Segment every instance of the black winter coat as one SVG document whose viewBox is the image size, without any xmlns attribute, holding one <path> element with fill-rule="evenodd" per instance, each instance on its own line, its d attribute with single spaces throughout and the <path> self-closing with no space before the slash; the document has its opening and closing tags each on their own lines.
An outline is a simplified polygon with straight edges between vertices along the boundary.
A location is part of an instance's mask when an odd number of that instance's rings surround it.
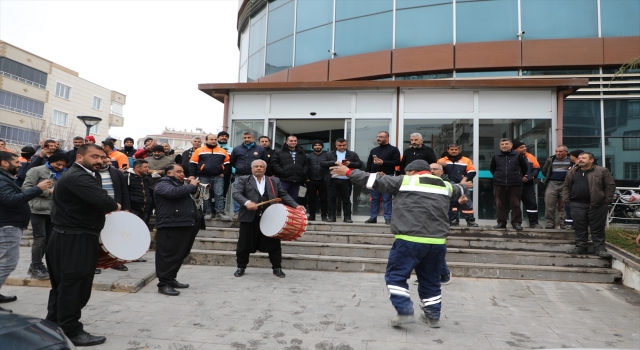
<svg viewBox="0 0 640 350">
<path fill-rule="evenodd" d="M 352 169 L 362 169 L 363 164 L 359 157 L 357 153 L 347 150 L 346 152 L 345 159 L 350 162 L 348 167 Z M 337 154 L 335 150 L 328 153 L 327 154 L 328 160 L 321 164 L 324 168 L 328 169 L 332 166 L 336 165 L 337 158 Z M 325 182 L 329 183 L 331 179 L 331 175 L 327 169 L 327 173 L 325 177 Z"/>
<path fill-rule="evenodd" d="M 117 202 L 109 196 L 106 190 L 102 189 L 101 176 L 97 173 L 93 176 L 75 162 L 67 171 L 62 174 L 56 184 L 53 196 L 53 202 L 51 210 L 51 219 L 54 225 L 61 230 L 78 233 L 86 232 L 99 235 L 104 227 L 106 214 L 113 211 L 117 210 Z"/>
<path fill-rule="evenodd" d="M 114 198 L 117 203 L 121 204 L 121 210 L 131 210 L 130 198 L 127 185 L 125 181 L 124 175 L 116 168 L 113 166 L 109 166 L 109 172 L 114 190 Z"/>
<path fill-rule="evenodd" d="M 189 172 L 189 163 L 194 151 L 195 151 L 193 147 L 189 149 L 185 150 L 180 157 L 180 159 L 179 160 L 177 156 L 176 158 L 176 163 L 181 165 L 183 168 L 185 175 L 186 179 L 187 178 L 192 175 Z M 193 174 L 194 177 L 197 174 Z"/>
<path fill-rule="evenodd" d="M 190 184 L 185 185 L 174 177 L 170 176 L 164 176 L 157 181 L 153 192 L 156 209 L 155 208 L 156 224 L 157 228 L 178 227 L 192 227 L 200 223 L 200 210 L 197 210 L 195 203 L 190 195 L 196 191 L 196 186 Z"/>
<path fill-rule="evenodd" d="M 140 176 L 131 169 L 124 173 L 124 178 L 129 194 L 131 209 L 137 211 L 145 212 L 152 207 L 153 199 L 150 190 L 150 181 L 149 176 Z"/>
<path fill-rule="evenodd" d="M 306 155 L 308 160 L 308 168 L 307 179 L 315 181 L 324 181 L 326 176 L 329 170 L 321 165 L 329 160 L 327 151 L 317 154 L 314 152 Z"/>
<path fill-rule="evenodd" d="M 271 164 L 271 160 L 275 152 L 275 150 L 274 150 L 269 147 L 268 146 L 265 150 L 267 154 L 267 168 L 265 174 L 265 176 L 273 176 L 273 167 Z"/>
<path fill-rule="evenodd" d="M 296 157 L 295 164 L 289 150 L 288 146 L 284 144 L 282 149 L 275 151 L 270 163 L 273 167 L 274 175 L 282 181 L 293 182 L 305 182 L 308 171 L 308 161 L 304 150 L 299 146 L 296 147 Z"/>
<path fill-rule="evenodd" d="M 405 174 L 405 167 L 410 164 L 414 161 L 419 159 L 424 160 L 429 164 L 436 163 L 438 159 L 437 158 L 432 148 L 424 145 L 420 148 L 416 148 L 410 147 L 404 151 L 400 164 L 400 168 L 401 174 Z"/>
<path fill-rule="evenodd" d="M 493 184 L 501 186 L 522 186 L 523 184 L 522 178 L 527 174 L 528 168 L 525 156 L 515 151 L 506 154 L 500 151 L 499 151 L 492 158 L 490 166 L 490 170 L 493 175 Z"/>
<path fill-rule="evenodd" d="M 29 205 L 29 201 L 41 195 L 43 191 L 39 187 L 35 186 L 23 192 L 19 186 L 15 183 L 13 176 L 3 169 L 0 172 L 0 227 L 8 226 L 12 226 L 20 228 L 26 228 L 29 223 L 31 213 Z"/>
<path fill-rule="evenodd" d="M 267 151 L 261 146 L 256 144 L 249 149 L 243 144 L 234 147 L 230 157 L 230 163 L 235 169 L 235 176 L 248 175 L 252 175 L 251 163 L 255 160 L 260 159 L 268 163 L 269 159 Z"/>
</svg>

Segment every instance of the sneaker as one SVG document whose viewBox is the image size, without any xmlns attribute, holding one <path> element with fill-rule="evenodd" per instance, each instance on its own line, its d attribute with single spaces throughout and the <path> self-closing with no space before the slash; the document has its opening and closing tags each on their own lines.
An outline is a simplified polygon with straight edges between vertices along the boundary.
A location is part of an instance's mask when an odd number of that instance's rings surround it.
<svg viewBox="0 0 640 350">
<path fill-rule="evenodd" d="M 594 252 L 595 255 L 600 257 L 603 258 L 611 258 L 611 254 L 605 249 L 599 249 Z"/>
<path fill-rule="evenodd" d="M 423 312 L 420 317 L 423 322 L 427 323 L 430 328 L 440 328 L 439 321 L 439 319 L 428 318 Z"/>
<path fill-rule="evenodd" d="M 585 248 L 578 247 L 574 247 L 566 252 L 567 254 L 576 255 L 583 255 L 587 254 L 588 250 Z"/>
<path fill-rule="evenodd" d="M 415 323 L 415 321 L 414 314 L 404 315 L 402 315 L 398 314 L 390 320 L 390 325 L 393 327 L 400 327 L 405 324 Z"/>
<path fill-rule="evenodd" d="M 446 285 L 450 283 L 451 281 L 451 279 L 452 275 L 450 271 L 447 275 L 441 275 L 440 281 L 441 283 L 441 285 Z"/>
<path fill-rule="evenodd" d="M 34 266 L 29 269 L 31 278 L 39 280 L 46 280 L 50 279 L 49 273 L 44 265 L 37 265 L 39 266 Z"/>
<path fill-rule="evenodd" d="M 553 223 L 546 223 L 545 228 L 546 229 L 555 229 L 555 224 Z"/>
<path fill-rule="evenodd" d="M 204 219 L 207 220 L 211 220 L 212 218 L 212 214 L 210 213 L 208 213 L 204 215 Z"/>
<path fill-rule="evenodd" d="M 228 221 L 232 220 L 232 219 L 224 214 L 220 213 L 218 213 L 217 215 L 216 213 L 215 219 L 224 221 Z"/>
<path fill-rule="evenodd" d="M 535 223 L 537 224 L 530 225 L 530 228 L 537 229 L 543 229 L 543 228 L 539 223 Z"/>
</svg>

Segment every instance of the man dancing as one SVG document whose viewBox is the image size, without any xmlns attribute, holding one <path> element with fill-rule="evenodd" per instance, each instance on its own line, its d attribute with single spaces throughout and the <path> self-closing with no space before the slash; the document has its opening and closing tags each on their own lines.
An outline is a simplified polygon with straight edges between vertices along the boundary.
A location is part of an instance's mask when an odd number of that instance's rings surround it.
<svg viewBox="0 0 640 350">
<path fill-rule="evenodd" d="M 281 267 L 282 254 L 280 240 L 264 236 L 260 230 L 260 224 L 261 216 L 269 205 L 257 206 L 258 203 L 278 198 L 282 199 L 283 203 L 299 210 L 305 211 L 304 206 L 298 205 L 288 193 L 282 189 L 279 178 L 264 176 L 267 165 L 265 161 L 258 159 L 251 162 L 252 175 L 246 176 L 240 176 L 236 180 L 232 198 L 241 205 L 238 218 L 240 223 L 239 236 L 236 253 L 237 259 L 237 269 L 233 276 L 241 277 L 244 273 L 249 260 L 250 253 L 254 253 L 258 250 L 268 253 L 274 275 L 280 278 L 286 277 Z"/>
</svg>

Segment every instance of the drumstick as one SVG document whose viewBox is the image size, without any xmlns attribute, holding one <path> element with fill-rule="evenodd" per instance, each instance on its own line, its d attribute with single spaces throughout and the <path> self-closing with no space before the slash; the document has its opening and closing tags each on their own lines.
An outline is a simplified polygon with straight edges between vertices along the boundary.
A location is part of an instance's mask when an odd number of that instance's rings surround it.
<svg viewBox="0 0 640 350">
<path fill-rule="evenodd" d="M 274 199 L 258 203 L 257 205 L 258 207 L 264 205 L 269 204 L 274 202 L 278 203 L 282 201 L 282 199 L 280 198 L 276 198 Z"/>
</svg>

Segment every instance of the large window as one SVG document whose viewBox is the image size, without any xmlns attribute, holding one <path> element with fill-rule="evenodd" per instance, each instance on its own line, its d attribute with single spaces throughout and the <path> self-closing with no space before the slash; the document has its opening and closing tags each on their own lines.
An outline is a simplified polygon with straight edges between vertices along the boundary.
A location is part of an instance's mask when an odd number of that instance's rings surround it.
<svg viewBox="0 0 640 350">
<path fill-rule="evenodd" d="M 535 39 L 576 38 L 598 37 L 597 18 L 597 0 L 521 0 L 521 12 L 522 30 L 526 32 L 522 40 Z"/>
<path fill-rule="evenodd" d="M 479 42 L 496 41 L 517 40 L 518 26 L 518 0 L 456 0 L 456 42 Z"/>
<path fill-rule="evenodd" d="M 45 103 L 18 95 L 5 91 L 0 91 L 0 108 L 17 113 L 39 118 L 43 118 L 44 104 Z"/>
<path fill-rule="evenodd" d="M 625 181 L 627 180 L 636 181 L 633 183 L 622 183 L 619 185 L 638 185 L 639 181 L 639 177 L 629 177 L 628 164 L 636 163 L 640 157 L 640 100 L 631 100 L 622 99 L 618 100 L 603 100 L 604 109 L 605 141 L 605 153 L 607 161 L 606 165 L 616 179 Z"/>
<path fill-rule="evenodd" d="M 395 47 L 399 48 L 453 43 L 453 9 L 452 0 L 428 0 L 424 1 L 410 0 L 397 0 L 396 5 L 396 36 Z"/>
<path fill-rule="evenodd" d="M 68 113 L 67 113 L 60 111 L 54 109 L 52 114 L 51 123 L 56 125 L 65 126 L 66 126 L 67 122 Z"/>
<path fill-rule="evenodd" d="M 249 41 L 248 35 L 249 31 L 247 27 L 245 27 L 240 36 L 240 61 L 239 78 L 239 82 L 247 82 L 248 59 Z"/>
<path fill-rule="evenodd" d="M 102 99 L 98 97 L 94 96 L 93 98 L 93 102 L 92 107 L 94 109 L 99 110 L 101 109 L 101 105 Z"/>
<path fill-rule="evenodd" d="M 477 217 L 481 219 L 496 219 L 495 201 L 493 193 L 493 177 L 489 170 L 492 158 L 499 151 L 499 139 L 504 138 L 519 140 L 525 143 L 529 153 L 534 155 L 542 167 L 547 158 L 551 155 L 551 120 L 545 119 L 480 119 L 479 124 L 479 163 L 476 167 L 478 171 L 478 187 L 474 189 L 478 191 Z M 540 180 L 536 180 L 536 190 L 538 199 L 539 215 L 544 216 L 544 192 L 540 184 Z"/>
<path fill-rule="evenodd" d="M 267 46 L 267 55 L 266 59 L 265 76 L 291 67 L 293 59 L 292 52 L 293 54 L 293 36 L 289 36 Z"/>
<path fill-rule="evenodd" d="M 56 85 L 55 96 L 60 97 L 65 99 L 69 99 L 70 97 L 70 93 L 71 87 L 68 86 L 57 81 Z"/>
<path fill-rule="evenodd" d="M 0 139 L 4 140 L 8 143 L 22 145 L 34 145 L 38 143 L 40 138 L 40 132 L 33 130 L 31 130 L 13 127 L 12 126 L 0 125 Z"/>
<path fill-rule="evenodd" d="M 640 36 L 640 1 L 636 0 L 600 0 L 600 6 L 602 37 L 630 36 Z"/>
<path fill-rule="evenodd" d="M 90 133 L 93 134 L 99 134 L 99 129 L 100 123 L 99 123 L 95 125 L 90 128 Z"/>
<path fill-rule="evenodd" d="M 331 54 L 327 51 L 330 51 L 332 47 L 332 24 L 328 24 L 302 32 L 296 33 L 295 64 L 297 66 L 331 58 Z"/>
<path fill-rule="evenodd" d="M 293 45 L 294 19 L 295 2 L 290 0 L 277 0 L 269 4 L 269 10 L 267 38 L 267 46 L 265 76 L 291 67 L 293 63 Z"/>
<path fill-rule="evenodd" d="M 266 27 L 266 7 L 262 8 L 255 16 L 250 19 L 249 50 L 249 63 L 247 77 L 248 82 L 256 80 L 264 76 L 264 54 Z"/>
<path fill-rule="evenodd" d="M 392 1 L 378 1 L 368 0 L 368 6 L 354 6 L 360 2 L 356 2 L 343 0 L 336 3 L 337 8 L 336 10 L 335 49 L 337 56 L 345 56 L 390 49 L 392 48 L 393 40 L 393 14 L 390 10 L 386 12 L 372 14 L 359 17 L 342 20 L 338 19 L 349 16 L 353 16 L 362 12 L 368 13 L 374 10 L 386 9 L 387 7 L 381 5 L 388 3 L 392 5 Z M 337 5 L 342 3 L 342 7 Z"/>
<path fill-rule="evenodd" d="M 43 72 L 7 58 L 5 57 L 0 57 L 0 71 L 2 75 L 7 76 L 12 79 L 21 81 L 28 84 L 44 89 L 46 88 L 47 74 Z"/>
</svg>

